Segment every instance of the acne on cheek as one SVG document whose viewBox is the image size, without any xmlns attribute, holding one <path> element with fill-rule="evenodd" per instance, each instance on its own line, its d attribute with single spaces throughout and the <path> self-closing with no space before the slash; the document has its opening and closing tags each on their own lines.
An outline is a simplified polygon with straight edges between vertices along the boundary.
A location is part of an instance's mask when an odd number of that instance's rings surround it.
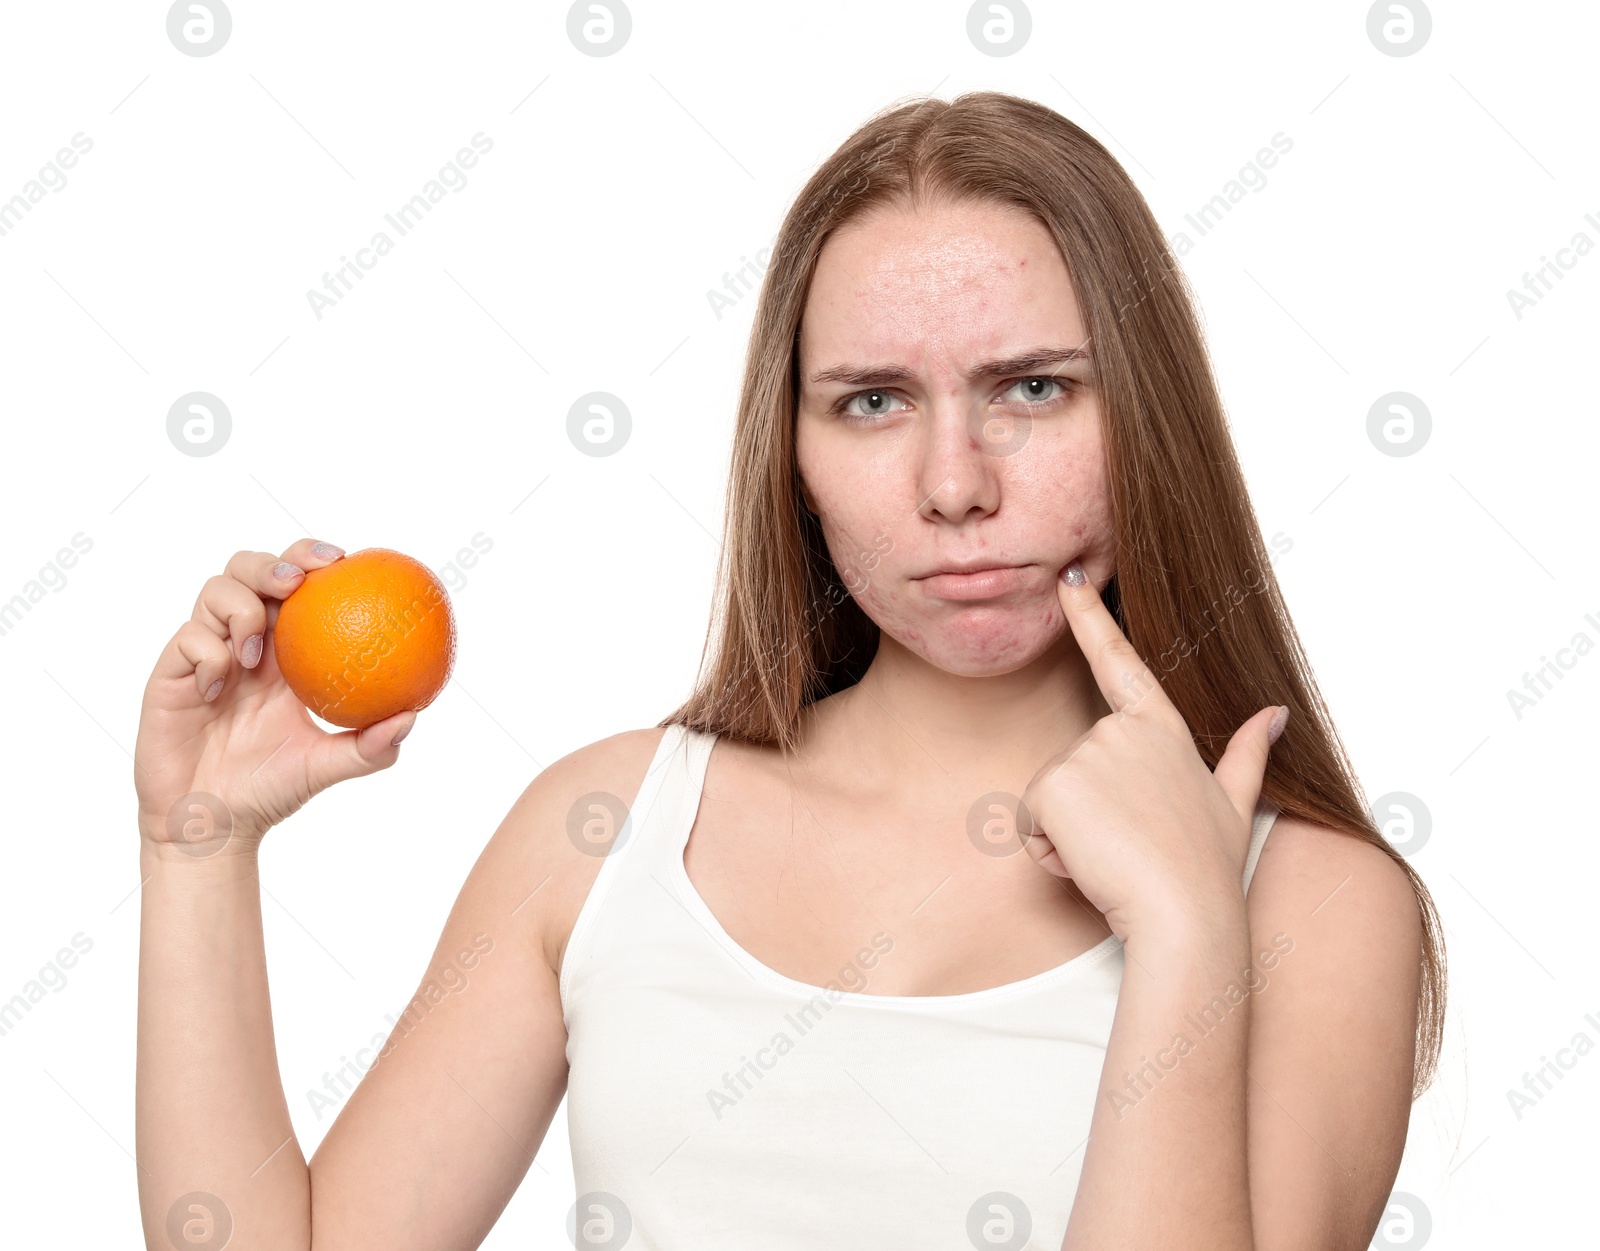
<svg viewBox="0 0 1600 1251">
<path fill-rule="evenodd" d="M 1072 485 L 1077 492 L 1072 498 L 1089 501 L 1088 506 L 1078 510 L 1068 522 L 1069 539 L 1066 560 L 1076 556 L 1090 569 L 1091 575 L 1102 563 L 1108 576 L 1114 555 L 1115 544 L 1111 506 L 1103 479 L 1098 474 L 1091 478 Z"/>
</svg>

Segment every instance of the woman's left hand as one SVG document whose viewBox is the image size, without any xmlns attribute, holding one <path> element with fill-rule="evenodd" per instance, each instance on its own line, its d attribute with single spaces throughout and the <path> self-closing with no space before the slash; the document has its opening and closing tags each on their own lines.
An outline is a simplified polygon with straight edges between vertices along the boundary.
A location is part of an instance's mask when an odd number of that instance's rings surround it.
<svg viewBox="0 0 1600 1251">
<path fill-rule="evenodd" d="M 1044 763 L 1022 795 L 1033 824 L 1025 845 L 1035 860 L 1057 875 L 1070 877 L 1122 940 L 1157 929 L 1198 925 L 1232 904 L 1242 909 L 1242 873 L 1279 707 L 1268 705 L 1235 732 L 1213 773 L 1198 753 L 1187 724 L 1102 603 L 1098 590 L 1074 562 L 1080 584 L 1058 577 L 1057 588 L 1065 616 L 1111 711 L 1067 749 Z"/>
</svg>

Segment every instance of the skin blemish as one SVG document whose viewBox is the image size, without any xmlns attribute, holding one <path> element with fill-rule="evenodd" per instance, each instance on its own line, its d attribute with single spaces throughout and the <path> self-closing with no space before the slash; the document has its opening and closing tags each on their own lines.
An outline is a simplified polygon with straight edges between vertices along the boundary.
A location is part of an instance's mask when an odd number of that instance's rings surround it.
<svg viewBox="0 0 1600 1251">
<path fill-rule="evenodd" d="M 1081 310 L 1064 260 L 1047 228 L 1013 206 L 971 203 L 907 210 L 878 209 L 833 232 L 818 259 L 801 326 L 796 457 L 835 567 L 860 567 L 861 535 L 881 536 L 880 558 L 855 598 L 881 631 L 880 648 L 902 649 L 951 674 L 982 677 L 1012 672 L 1071 642 L 1055 587 L 1058 570 L 1076 556 L 1099 585 L 1113 572 L 1112 520 L 1100 415 Z M 942 598 L 923 578 L 944 566 L 982 562 L 1022 567 L 1017 587 L 1001 599 Z M 1053 361 L 998 378 L 978 374 L 981 363 L 1054 354 Z M 875 384 L 815 375 L 858 366 L 885 377 Z M 1019 435 L 995 444 L 979 436 L 996 429 Z"/>
</svg>

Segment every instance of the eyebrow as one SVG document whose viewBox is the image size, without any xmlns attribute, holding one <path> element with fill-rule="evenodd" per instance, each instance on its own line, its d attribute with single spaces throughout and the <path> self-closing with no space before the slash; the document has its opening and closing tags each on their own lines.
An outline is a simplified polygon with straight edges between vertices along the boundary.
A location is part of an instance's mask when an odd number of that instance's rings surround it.
<svg viewBox="0 0 1600 1251">
<path fill-rule="evenodd" d="M 1014 375 L 1045 372 L 1054 367 L 1077 360 L 1089 360 L 1090 354 L 1086 343 L 1074 348 L 1036 348 L 1008 357 L 992 359 L 981 363 L 968 373 L 968 379 L 1009 377 Z M 915 377 L 914 371 L 898 365 L 868 365 L 842 364 L 821 370 L 810 376 L 810 384 L 837 382 L 858 387 L 886 386 L 911 380 Z"/>
</svg>

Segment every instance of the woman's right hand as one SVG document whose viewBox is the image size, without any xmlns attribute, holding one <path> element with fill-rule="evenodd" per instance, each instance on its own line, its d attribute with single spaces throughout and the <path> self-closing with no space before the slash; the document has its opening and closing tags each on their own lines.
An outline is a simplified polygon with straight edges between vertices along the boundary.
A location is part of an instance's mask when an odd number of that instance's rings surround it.
<svg viewBox="0 0 1600 1251">
<path fill-rule="evenodd" d="M 303 538 L 278 557 L 266 552 L 240 551 L 202 587 L 191 616 L 168 641 L 146 685 L 134 756 L 142 842 L 205 857 L 223 850 L 253 852 L 265 832 L 333 783 L 389 767 L 398 759 L 397 737 L 409 730 L 417 714 L 409 710 L 360 731 L 324 732 L 287 685 L 275 660 L 271 634 L 281 603 L 303 583 L 305 571 L 331 564 L 345 554 L 337 547 Z"/>
</svg>

